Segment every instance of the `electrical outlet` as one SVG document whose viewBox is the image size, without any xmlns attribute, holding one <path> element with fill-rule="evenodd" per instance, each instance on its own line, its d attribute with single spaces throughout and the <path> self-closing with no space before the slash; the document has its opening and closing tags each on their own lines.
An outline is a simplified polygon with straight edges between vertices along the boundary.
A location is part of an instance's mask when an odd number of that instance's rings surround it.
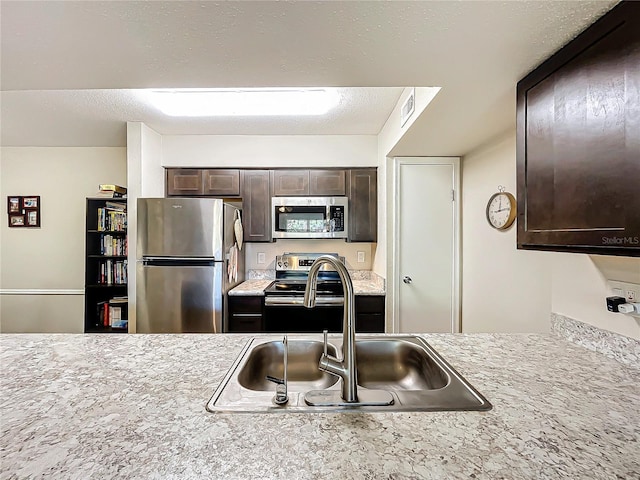
<svg viewBox="0 0 640 480">
<path fill-rule="evenodd" d="M 640 295 L 640 284 L 636 284 L 632 283 L 617 281 L 609 281 L 608 283 L 612 293 L 615 296 L 620 296 L 625 298 L 627 302 L 637 302 Z"/>
<path fill-rule="evenodd" d="M 360 263 L 364 263 L 365 261 L 365 252 L 363 251 L 358 251 L 357 254 L 357 262 Z"/>
<path fill-rule="evenodd" d="M 257 263 L 260 264 L 264 264 L 266 261 L 264 252 L 258 252 L 257 255 Z"/>
</svg>

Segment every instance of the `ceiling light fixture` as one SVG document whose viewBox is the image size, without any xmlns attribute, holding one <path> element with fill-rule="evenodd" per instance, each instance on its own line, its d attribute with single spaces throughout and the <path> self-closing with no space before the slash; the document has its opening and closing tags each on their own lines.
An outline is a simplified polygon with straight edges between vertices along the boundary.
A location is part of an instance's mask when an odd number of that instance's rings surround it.
<svg viewBox="0 0 640 480">
<path fill-rule="evenodd" d="M 321 115 L 326 113 L 339 103 L 339 95 L 335 90 L 321 89 L 279 89 L 174 89 L 148 90 L 147 94 L 150 102 L 157 108 L 167 115 L 172 116 L 200 117 L 205 116 L 284 116 Z"/>
</svg>

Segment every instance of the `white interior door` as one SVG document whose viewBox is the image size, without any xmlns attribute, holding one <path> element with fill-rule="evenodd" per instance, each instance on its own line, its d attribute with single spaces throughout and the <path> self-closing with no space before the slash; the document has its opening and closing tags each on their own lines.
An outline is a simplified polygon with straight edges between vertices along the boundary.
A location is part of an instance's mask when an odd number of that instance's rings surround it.
<svg viewBox="0 0 640 480">
<path fill-rule="evenodd" d="M 393 280 L 395 296 L 394 323 L 395 330 L 404 333 L 437 332 L 459 332 L 458 217 L 458 194 L 459 158 L 441 158 L 408 158 L 396 159 L 395 170 L 396 175 L 395 188 L 396 207 L 395 211 L 394 268 L 395 276 Z"/>
</svg>

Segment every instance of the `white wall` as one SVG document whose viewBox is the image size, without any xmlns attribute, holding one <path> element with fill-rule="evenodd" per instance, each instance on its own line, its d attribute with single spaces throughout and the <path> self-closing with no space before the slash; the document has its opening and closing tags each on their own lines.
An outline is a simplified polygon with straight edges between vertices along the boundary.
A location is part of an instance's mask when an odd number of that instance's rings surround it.
<svg viewBox="0 0 640 480">
<path fill-rule="evenodd" d="M 377 162 L 376 152 L 377 140 L 376 135 L 165 135 L 162 141 L 162 167 L 251 167 L 258 168 L 289 167 L 302 168 L 306 166 L 323 167 L 347 167 L 376 166 Z"/>
<path fill-rule="evenodd" d="M 393 156 L 393 150 L 440 90 L 440 87 L 415 87 L 415 107 L 414 112 L 405 123 L 401 126 L 401 110 L 404 103 L 412 92 L 412 88 L 405 88 L 398 101 L 378 136 L 377 154 L 378 178 L 378 246 L 374 260 L 373 269 L 377 274 L 385 278 L 390 278 L 393 268 L 391 260 L 391 255 L 387 255 L 387 251 L 393 248 L 392 241 L 392 227 L 391 222 L 387 222 L 387 211 L 393 211 L 393 198 L 388 198 L 387 192 L 392 190 L 392 179 L 390 173 L 393 168 L 393 159 L 387 157 Z M 419 156 L 423 152 L 415 152 L 411 155 Z"/>
<path fill-rule="evenodd" d="M 3 147 L 0 151 L 2 161 L 1 166 L 0 192 L 3 218 L 0 228 L 0 331 L 5 332 L 83 332 L 84 302 L 85 198 L 97 193 L 99 183 L 113 183 L 122 185 L 126 184 L 126 148 Z M 41 195 L 41 227 L 36 229 L 24 228 L 8 228 L 6 220 L 7 210 L 6 199 L 7 195 Z"/>
<path fill-rule="evenodd" d="M 393 241 L 393 222 L 389 221 L 387 212 L 393 212 L 395 207 L 394 197 L 387 193 L 393 191 L 393 179 L 394 160 L 390 156 L 403 137 L 420 116 L 439 91 L 440 87 L 415 87 L 415 111 L 403 126 L 401 122 L 401 108 L 411 93 L 411 88 L 405 89 L 378 136 L 377 156 L 378 160 L 378 222 L 377 245 L 372 267 L 373 271 L 387 280 L 386 299 L 386 309 L 387 331 L 392 331 L 394 306 L 394 296 L 392 279 L 394 266 L 392 252 L 395 247 Z M 415 156 L 419 156 L 423 152 L 415 152 Z"/>
<path fill-rule="evenodd" d="M 498 231 L 490 227 L 486 219 L 486 205 L 490 196 L 497 191 L 499 185 L 505 186 L 506 190 L 515 194 L 516 174 L 515 151 L 515 132 L 513 131 L 463 157 L 462 167 L 462 332 L 548 332 L 550 328 L 551 296 L 551 254 L 543 252 L 516 250 L 516 224 L 506 231 Z"/>
<path fill-rule="evenodd" d="M 129 332 L 136 333 L 136 275 L 137 241 L 137 199 L 141 197 L 159 198 L 164 197 L 164 170 L 161 165 L 162 155 L 162 143 L 163 137 L 156 132 L 140 122 L 127 122 L 127 164 L 128 176 L 127 180 L 128 190 L 128 263 L 129 267 L 128 276 L 128 284 Z"/>
</svg>

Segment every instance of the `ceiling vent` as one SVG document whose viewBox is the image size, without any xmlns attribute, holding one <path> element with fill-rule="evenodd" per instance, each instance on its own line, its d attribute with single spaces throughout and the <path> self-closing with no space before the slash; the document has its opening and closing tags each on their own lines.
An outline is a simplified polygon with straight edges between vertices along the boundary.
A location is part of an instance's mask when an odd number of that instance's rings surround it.
<svg viewBox="0 0 640 480">
<path fill-rule="evenodd" d="M 401 113 L 401 127 L 403 127 L 407 121 L 411 116 L 414 112 L 415 108 L 415 88 L 412 88 L 410 93 L 408 97 L 402 106 Z"/>
</svg>

